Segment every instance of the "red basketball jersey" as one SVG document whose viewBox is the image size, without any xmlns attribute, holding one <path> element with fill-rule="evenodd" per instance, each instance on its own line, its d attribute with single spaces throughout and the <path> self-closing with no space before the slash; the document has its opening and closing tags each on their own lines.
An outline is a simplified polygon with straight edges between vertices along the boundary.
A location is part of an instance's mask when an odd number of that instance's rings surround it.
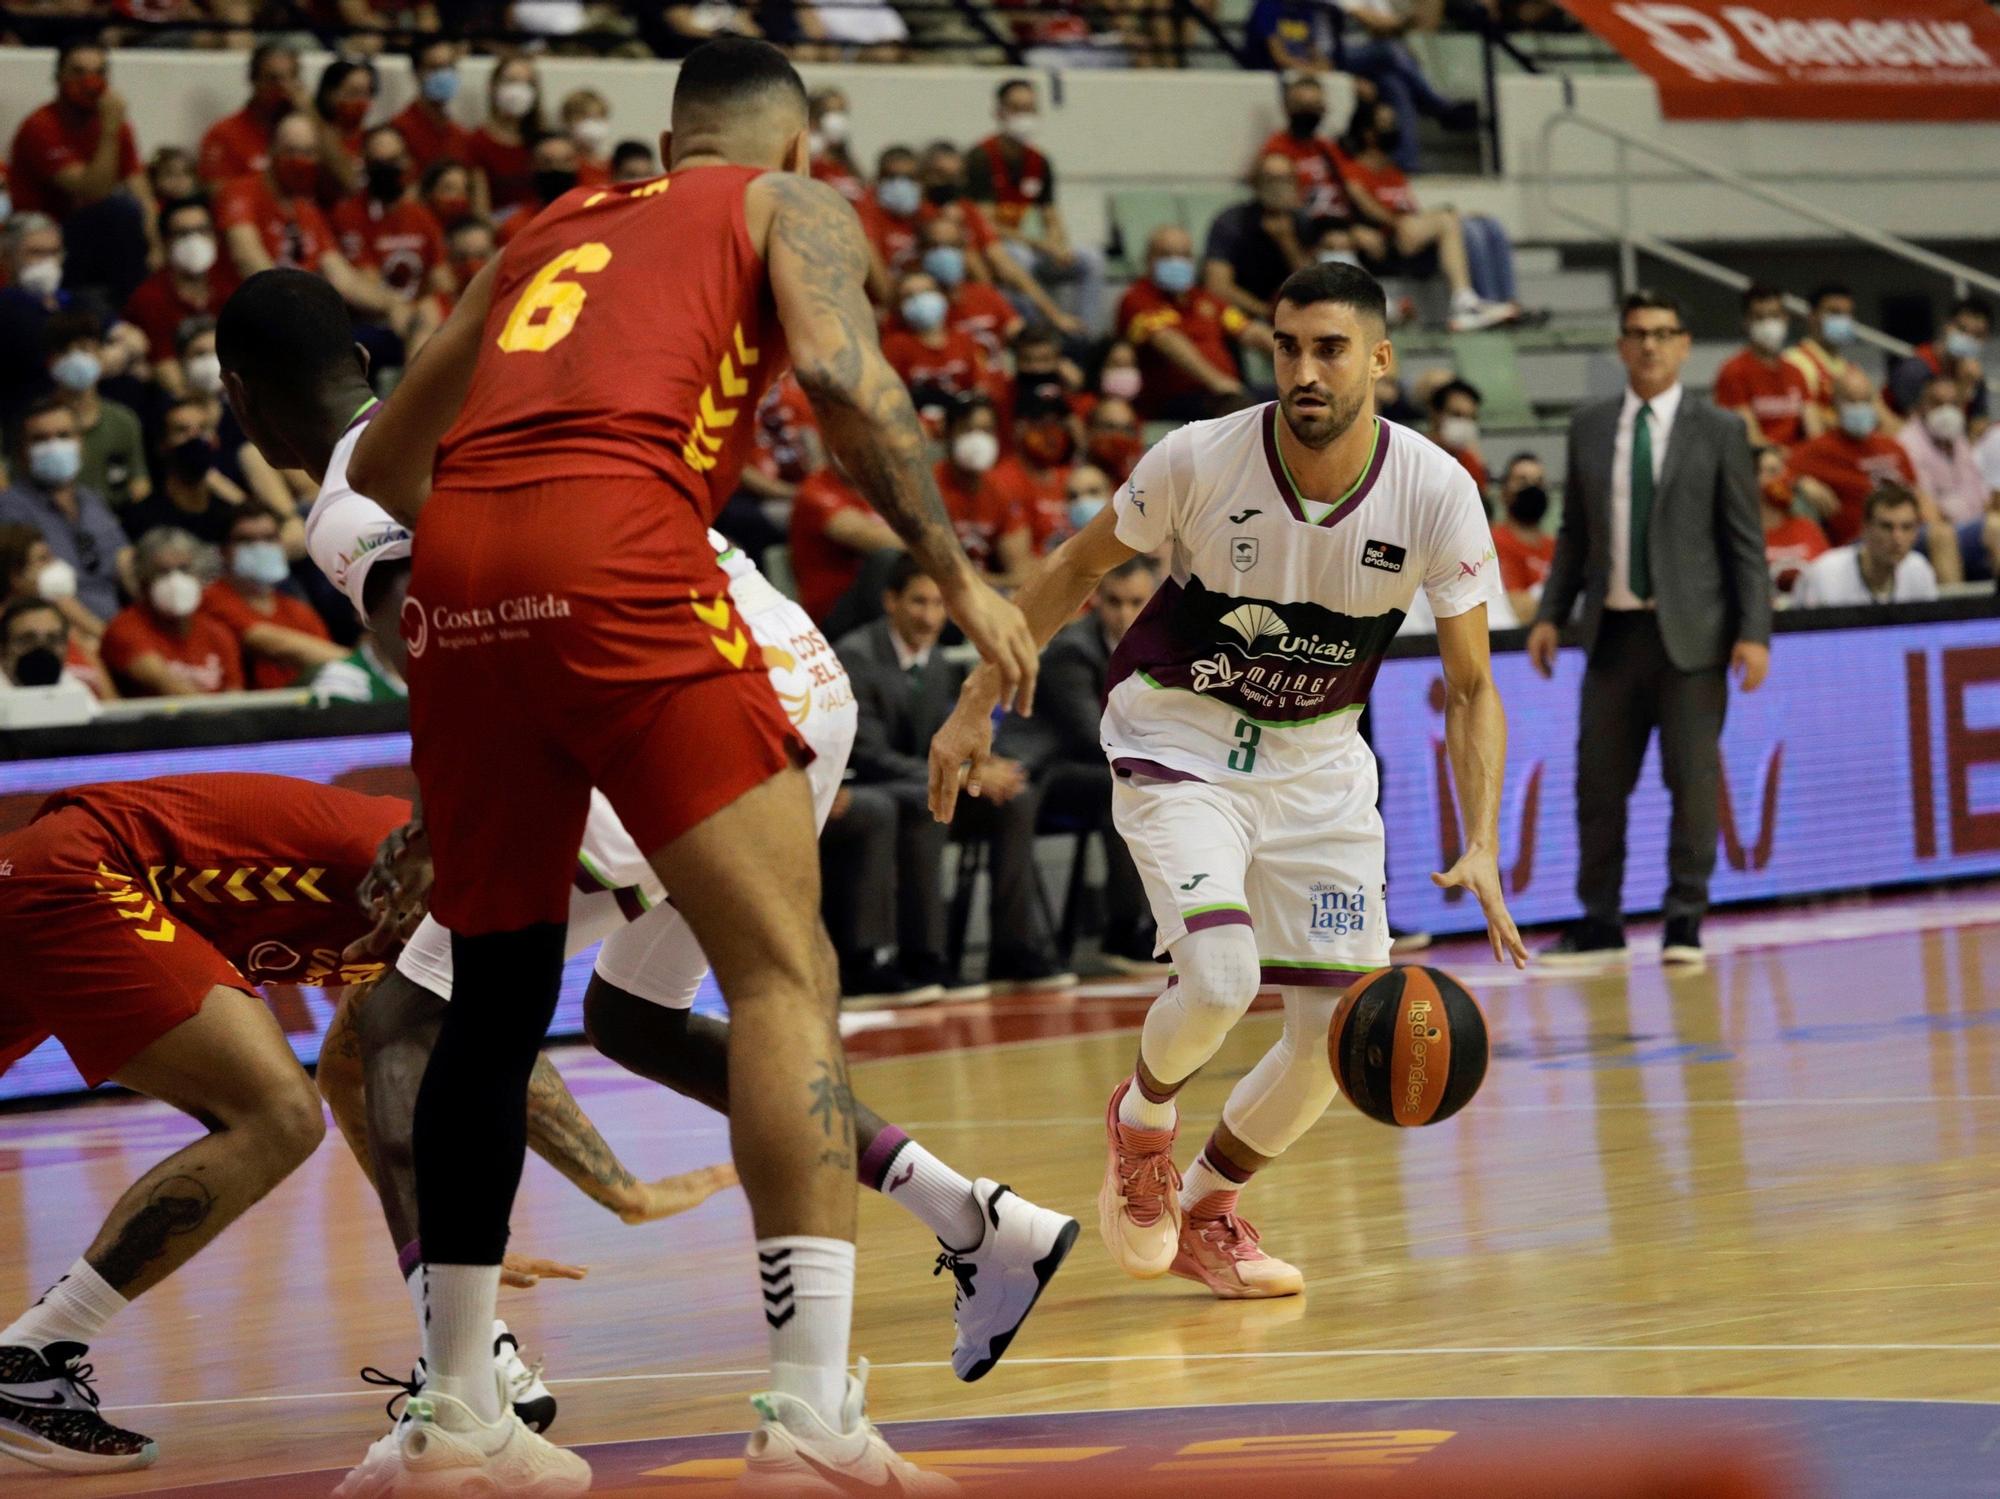
<svg viewBox="0 0 2000 1499">
<path fill-rule="evenodd" d="M 475 372 L 463 412 L 440 448 L 436 487 L 481 490 L 581 477 L 620 476 L 661 479 L 686 495 L 706 524 L 720 512 L 752 447 L 759 399 L 785 366 L 786 354 L 764 263 L 749 238 L 744 213 L 745 190 L 761 169 L 717 165 L 637 183 L 571 191 L 543 212 L 505 248 Z"/>
</svg>

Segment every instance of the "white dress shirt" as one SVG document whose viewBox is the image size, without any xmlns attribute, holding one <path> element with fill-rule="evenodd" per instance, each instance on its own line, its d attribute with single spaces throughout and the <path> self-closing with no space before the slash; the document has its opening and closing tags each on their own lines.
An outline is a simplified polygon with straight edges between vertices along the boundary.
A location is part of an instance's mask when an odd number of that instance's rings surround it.
<svg viewBox="0 0 2000 1499">
<path fill-rule="evenodd" d="M 1793 590 L 1792 608 L 1810 608 L 1935 601 L 1939 595 L 1934 569 L 1924 556 L 1914 551 L 1903 558 L 1892 575 L 1888 591 L 1878 594 L 1869 586 L 1860 569 L 1860 551 L 1857 544 L 1826 550 L 1803 570 Z"/>
<path fill-rule="evenodd" d="M 1635 424 L 1641 404 L 1650 404 L 1649 426 L 1653 475 L 1655 480 L 1654 515 L 1660 502 L 1658 483 L 1684 388 L 1678 382 L 1646 403 L 1628 386 L 1619 418 L 1612 459 L 1611 490 L 1611 564 L 1605 607 L 1612 610 L 1634 610 L 1654 608 L 1652 601 L 1639 599 L 1630 587 L 1631 493 L 1631 466 Z"/>
<path fill-rule="evenodd" d="M 899 668 L 907 674 L 912 668 L 920 669 L 927 666 L 932 654 L 933 646 L 928 645 L 920 651 L 910 649 L 892 625 L 889 632 Z"/>
</svg>

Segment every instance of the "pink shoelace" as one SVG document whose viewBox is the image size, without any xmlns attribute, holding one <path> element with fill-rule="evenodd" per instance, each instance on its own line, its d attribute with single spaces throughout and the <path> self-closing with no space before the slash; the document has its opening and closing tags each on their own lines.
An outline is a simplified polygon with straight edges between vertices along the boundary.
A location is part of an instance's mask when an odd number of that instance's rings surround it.
<svg viewBox="0 0 2000 1499">
<path fill-rule="evenodd" d="M 1119 1147 L 1119 1183 L 1129 1216 L 1136 1225 L 1147 1226 L 1157 1223 L 1163 1214 L 1168 1193 L 1177 1193 L 1181 1184 L 1180 1174 L 1173 1164 L 1169 1150 L 1138 1152 L 1125 1145 L 1121 1136 Z"/>
<path fill-rule="evenodd" d="M 1261 1236 L 1254 1226 L 1233 1212 L 1216 1218 L 1193 1220 L 1197 1235 L 1218 1252 L 1233 1260 L 1244 1261 L 1260 1257 L 1259 1243 Z"/>
</svg>

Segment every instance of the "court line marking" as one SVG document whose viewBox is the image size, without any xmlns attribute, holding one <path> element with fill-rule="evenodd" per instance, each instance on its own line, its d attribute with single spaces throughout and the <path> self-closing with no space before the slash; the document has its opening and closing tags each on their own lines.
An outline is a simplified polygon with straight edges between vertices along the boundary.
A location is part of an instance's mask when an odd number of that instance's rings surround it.
<svg viewBox="0 0 2000 1499">
<path fill-rule="evenodd" d="M 1758 1354 L 1939 1353 L 2000 1353 L 2000 1343 L 1862 1343 L 1858 1344 L 1676 1344 L 1475 1346 L 1438 1348 L 1271 1350 L 1194 1353 L 1014 1357 L 1006 1360 L 1010 1367 L 1030 1367 L 1193 1362 L 1345 1360 L 1397 1358 L 1498 1357 L 1574 1355 Z M 327 1392 L 215 1398 L 116 1406 L 119 1411 L 164 1410 L 380 1397 L 375 1388 Z M 766 1367 L 567 1377 L 553 1382 L 556 1387 L 767 1377 Z M 1424 1397 L 1441 1399 L 1474 1398 L 1554 1399 L 1573 1398 L 1634 1399 L 1727 1399 L 1738 1398 L 1845 1399 L 1849 1397 L 1520 1396 L 1516 1397 Z M 948 1368 L 949 1360 L 870 1363 L 870 1371 L 916 1371 Z M 1013 1412 L 1017 1420 L 1060 1414 L 1102 1414 L 1162 1407 L 1130 1407 L 1101 1412 Z M 1352 1403 L 1381 1403 L 1381 1397 L 1351 1397 Z M 1334 1402 L 1298 1401 L 1257 1403 L 1321 1404 Z M 1906 1396 L 1902 1403 L 1934 1403 Z M 1949 1403 L 1990 1404 L 1968 1400 Z"/>
</svg>

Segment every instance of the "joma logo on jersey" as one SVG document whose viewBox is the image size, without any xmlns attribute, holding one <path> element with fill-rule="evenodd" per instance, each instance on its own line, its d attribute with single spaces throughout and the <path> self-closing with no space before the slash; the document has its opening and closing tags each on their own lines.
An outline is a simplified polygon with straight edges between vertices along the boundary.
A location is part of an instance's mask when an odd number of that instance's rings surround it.
<svg viewBox="0 0 2000 1499">
<path fill-rule="evenodd" d="M 1328 641 L 1316 635 L 1294 635 L 1276 611 L 1265 605 L 1243 605 L 1223 616 L 1220 622 L 1242 638 L 1246 655 L 1253 657 L 1275 655 L 1337 667 L 1350 666 L 1358 657 L 1358 649 L 1346 640 Z"/>
<path fill-rule="evenodd" d="M 1309 939 L 1317 942 L 1363 933 L 1367 924 L 1369 905 L 1365 891 L 1360 886 L 1348 891 L 1328 882 L 1316 881 L 1309 889 Z"/>
</svg>

